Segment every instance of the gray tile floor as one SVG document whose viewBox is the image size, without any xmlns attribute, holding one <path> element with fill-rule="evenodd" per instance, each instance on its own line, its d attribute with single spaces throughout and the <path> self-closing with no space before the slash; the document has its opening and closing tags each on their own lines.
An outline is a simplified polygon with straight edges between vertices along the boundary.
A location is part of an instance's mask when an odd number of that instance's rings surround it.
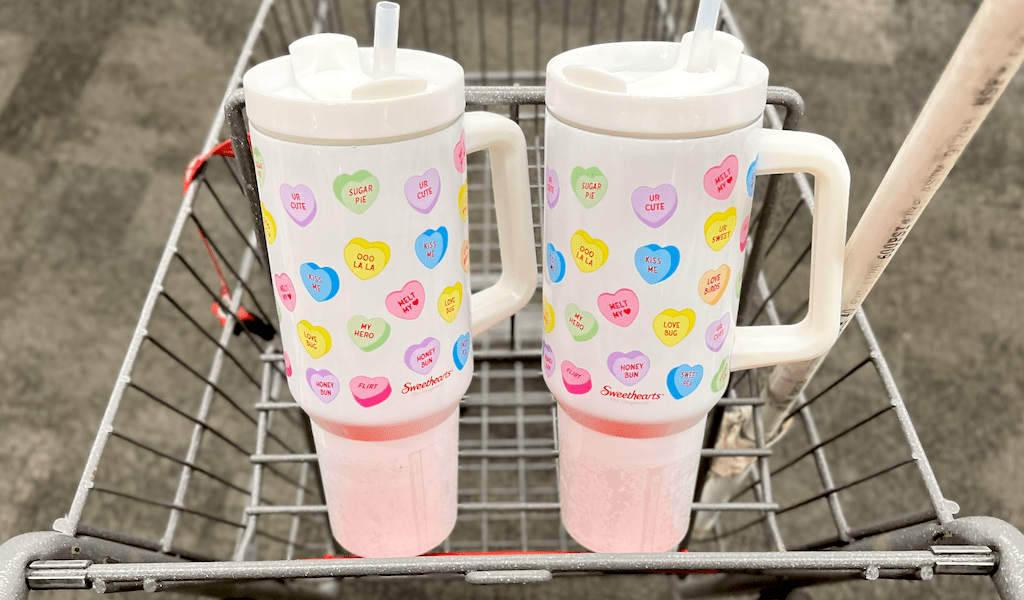
<svg viewBox="0 0 1024 600">
<path fill-rule="evenodd" d="M 184 1 L 169 3 L 51 2 L 0 2 L 0 279 L 0 507 L 0 541 L 25 531 L 44 530 L 66 511 L 180 198 L 180 174 L 201 143 L 255 9 L 254 3 Z M 878 286 L 867 306 L 946 496 L 961 503 L 961 515 L 993 515 L 1024 528 L 1024 334 L 1024 281 L 1019 272 L 1024 260 L 1024 169 L 1024 77 L 1014 79 Z M 977 6 L 977 2 L 735 0 L 732 5 L 754 51 L 772 70 L 772 83 L 796 88 L 805 98 L 808 113 L 801 127 L 833 138 L 847 155 L 852 169 L 851 225 L 857 221 Z M 986 581 L 940 578 L 930 584 L 887 582 L 828 588 L 841 598 L 902 593 L 908 597 L 995 597 Z M 363 587 L 367 596 L 390 597 L 398 593 L 383 587 Z M 573 582 L 549 590 L 567 596 L 580 591 Z M 403 594 L 426 594 L 428 589 L 402 586 Z M 615 588 L 631 597 L 641 588 Z M 665 588 L 643 585 L 648 594 Z M 533 587 L 523 595 L 546 593 Z"/>
</svg>

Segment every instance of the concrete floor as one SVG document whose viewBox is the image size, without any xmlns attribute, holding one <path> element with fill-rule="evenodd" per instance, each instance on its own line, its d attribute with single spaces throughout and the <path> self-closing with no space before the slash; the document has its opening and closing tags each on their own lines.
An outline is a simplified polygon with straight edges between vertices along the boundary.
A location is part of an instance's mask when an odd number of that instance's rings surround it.
<svg viewBox="0 0 1024 600">
<path fill-rule="evenodd" d="M 247 2 L 51 2 L 0 2 L 0 298 L 0 522 L 0 542 L 25 531 L 45 530 L 67 510 L 179 201 L 182 170 L 200 146 L 256 7 Z M 1024 321 L 1017 312 L 1024 303 L 1024 240 L 1017 234 L 1024 223 L 1024 78 L 1014 79 L 867 302 L 874 325 L 946 496 L 958 502 L 963 515 L 992 515 L 1024 529 Z M 735 0 L 732 5 L 752 49 L 772 70 L 771 83 L 798 89 L 808 105 L 802 128 L 831 137 L 845 151 L 852 170 L 851 227 L 862 212 L 976 8 L 975 0 L 951 2 Z M 924 583 L 880 582 L 822 589 L 815 596 L 996 597 L 987 581 L 960 577 Z M 629 596 L 660 593 L 661 584 L 603 590 Z M 549 591 L 567 596 L 583 590 L 569 582 Z M 391 597 L 398 592 L 367 586 L 366 596 Z M 402 594 L 425 595 L 428 587 L 402 586 Z"/>
</svg>

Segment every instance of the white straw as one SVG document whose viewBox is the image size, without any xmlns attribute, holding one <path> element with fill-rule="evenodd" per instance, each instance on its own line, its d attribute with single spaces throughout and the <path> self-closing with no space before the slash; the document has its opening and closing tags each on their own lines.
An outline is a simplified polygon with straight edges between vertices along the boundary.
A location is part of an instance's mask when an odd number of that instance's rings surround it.
<svg viewBox="0 0 1024 600">
<path fill-rule="evenodd" d="M 692 72 L 703 72 L 708 70 L 710 61 L 714 32 L 717 24 L 720 7 L 720 0 L 701 0 L 696 19 L 688 63 L 685 71 Z"/>
<path fill-rule="evenodd" d="M 398 35 L 400 6 L 393 2 L 378 2 L 376 6 L 374 41 L 373 78 L 378 79 L 393 76 L 395 72 L 396 55 L 398 43 Z"/>
</svg>

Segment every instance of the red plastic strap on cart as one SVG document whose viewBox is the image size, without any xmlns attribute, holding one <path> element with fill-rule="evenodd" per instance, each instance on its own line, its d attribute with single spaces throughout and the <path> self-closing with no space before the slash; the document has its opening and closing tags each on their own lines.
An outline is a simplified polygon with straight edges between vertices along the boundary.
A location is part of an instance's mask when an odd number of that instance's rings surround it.
<svg viewBox="0 0 1024 600">
<path fill-rule="evenodd" d="M 208 152 L 197 156 L 190 162 L 185 171 L 183 183 L 183 193 L 187 192 L 189 186 L 195 178 L 202 167 L 212 156 L 223 156 L 229 158 L 234 158 L 234 154 L 230 138 L 217 145 Z"/>
</svg>

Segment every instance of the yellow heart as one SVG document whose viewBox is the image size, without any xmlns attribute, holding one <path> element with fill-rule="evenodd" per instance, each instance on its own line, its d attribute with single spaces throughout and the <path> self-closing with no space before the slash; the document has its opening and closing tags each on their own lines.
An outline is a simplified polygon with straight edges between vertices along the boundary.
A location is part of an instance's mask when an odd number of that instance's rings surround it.
<svg viewBox="0 0 1024 600">
<path fill-rule="evenodd" d="M 730 278 L 730 266 L 722 264 L 718 269 L 705 272 L 701 277 L 698 284 L 698 292 L 702 299 L 704 301 L 710 305 L 715 305 L 723 295 Z"/>
<path fill-rule="evenodd" d="M 331 349 L 331 338 L 327 330 L 319 326 L 314 326 L 306 320 L 303 320 L 298 323 L 297 328 L 298 335 L 303 346 L 309 355 L 315 359 L 322 357 Z"/>
<path fill-rule="evenodd" d="M 360 280 L 366 280 L 376 276 L 384 269 L 390 259 L 390 249 L 384 242 L 369 242 L 362 238 L 354 238 L 345 246 L 343 254 L 348 267 Z"/>
<path fill-rule="evenodd" d="M 459 191 L 458 200 L 459 211 L 461 219 L 465 222 L 468 220 L 468 195 L 467 184 L 464 183 Z"/>
<path fill-rule="evenodd" d="M 582 230 L 578 230 L 571 238 L 571 248 L 574 259 L 581 272 L 588 273 L 595 271 L 601 267 L 607 260 L 609 251 L 607 245 L 601 240 L 593 238 Z"/>
<path fill-rule="evenodd" d="M 276 239 L 277 232 L 275 220 L 272 215 L 261 203 L 261 209 L 266 239 L 268 244 L 273 244 Z"/>
<path fill-rule="evenodd" d="M 706 241 L 713 250 L 718 251 L 722 249 L 728 242 L 731 238 L 735 230 L 737 219 L 736 207 L 731 207 L 725 211 L 713 213 L 705 222 L 704 229 Z"/>
<path fill-rule="evenodd" d="M 439 313 L 447 322 L 452 323 L 458 314 L 461 305 L 463 294 L 463 289 L 460 281 L 453 286 L 445 287 L 439 298 L 437 305 Z"/>
<path fill-rule="evenodd" d="M 670 347 L 676 345 L 692 331 L 695 321 L 695 312 L 689 308 L 678 311 L 671 309 L 665 309 L 654 318 L 653 325 L 654 332 L 661 342 Z"/>
<path fill-rule="evenodd" d="M 555 323 L 555 314 L 553 308 L 544 295 L 543 300 L 543 325 L 545 333 L 549 333 L 554 329 Z"/>
</svg>

